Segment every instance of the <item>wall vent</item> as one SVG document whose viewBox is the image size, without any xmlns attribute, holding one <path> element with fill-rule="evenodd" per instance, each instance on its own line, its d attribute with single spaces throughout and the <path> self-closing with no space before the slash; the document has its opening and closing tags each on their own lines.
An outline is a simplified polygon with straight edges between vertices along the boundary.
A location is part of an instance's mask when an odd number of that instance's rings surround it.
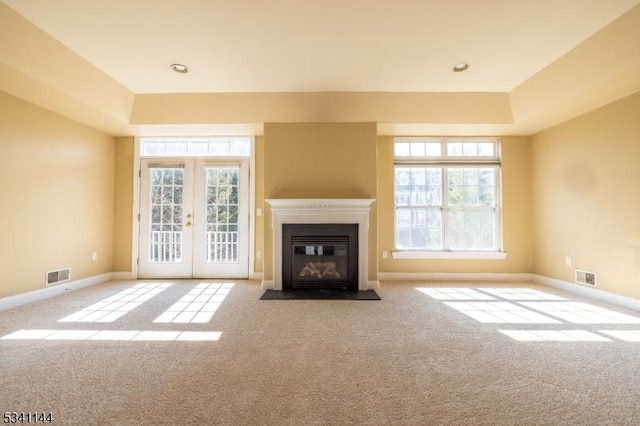
<svg viewBox="0 0 640 426">
<path fill-rule="evenodd" d="M 71 280 L 70 279 L 70 268 L 59 269 L 61 270 L 50 271 L 46 273 L 46 286 L 48 286 Z"/>
<path fill-rule="evenodd" d="M 590 272 L 581 270 L 575 270 L 575 282 L 586 285 L 592 286 L 596 287 L 596 275 L 594 272 Z"/>
</svg>

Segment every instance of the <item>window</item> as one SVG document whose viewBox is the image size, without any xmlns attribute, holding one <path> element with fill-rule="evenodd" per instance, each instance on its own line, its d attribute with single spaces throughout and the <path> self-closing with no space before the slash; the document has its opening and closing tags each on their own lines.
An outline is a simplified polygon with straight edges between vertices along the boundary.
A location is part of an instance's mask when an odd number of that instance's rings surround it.
<svg viewBox="0 0 640 426">
<path fill-rule="evenodd" d="M 499 191 L 500 173 L 499 149 L 498 140 L 492 139 L 396 139 L 394 143 L 395 165 L 395 248 L 394 257 L 421 257 L 415 253 L 496 253 L 501 251 Z"/>
<path fill-rule="evenodd" d="M 177 156 L 200 157 L 218 157 L 222 156 L 231 157 L 239 157 L 250 156 L 251 148 L 251 137 L 200 137 L 178 138 L 161 137 L 157 138 L 149 137 L 140 138 L 141 157 L 173 157 Z"/>
</svg>

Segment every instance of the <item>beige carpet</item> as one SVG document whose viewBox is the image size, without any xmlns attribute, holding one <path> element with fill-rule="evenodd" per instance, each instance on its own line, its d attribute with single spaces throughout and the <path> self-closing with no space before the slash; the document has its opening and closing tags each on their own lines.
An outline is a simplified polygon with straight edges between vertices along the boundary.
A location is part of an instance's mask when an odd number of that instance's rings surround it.
<svg viewBox="0 0 640 426">
<path fill-rule="evenodd" d="M 416 287 L 452 287 L 448 284 L 383 283 L 380 301 L 327 301 L 323 300 L 259 301 L 262 291 L 256 282 L 237 281 L 208 324 L 161 324 L 152 322 L 201 281 L 180 281 L 111 323 L 57 321 L 132 286 L 135 282 L 112 282 L 68 293 L 58 297 L 0 313 L 0 338 L 21 330 L 78 330 L 213 331 L 221 333 L 218 341 L 124 341 L 0 339 L 0 411 L 52 412 L 56 425 L 618 425 L 640 425 L 640 343 L 607 336 L 602 330 L 640 330 L 640 323 L 578 324 L 563 320 L 551 324 L 483 323 L 420 291 Z M 517 341 L 499 330 L 534 330 L 583 330 L 608 341 Z M 562 294 L 547 288 L 526 286 L 551 294 Z M 637 317 L 639 313 L 606 307 Z M 465 283 L 464 288 L 484 288 Z"/>
</svg>

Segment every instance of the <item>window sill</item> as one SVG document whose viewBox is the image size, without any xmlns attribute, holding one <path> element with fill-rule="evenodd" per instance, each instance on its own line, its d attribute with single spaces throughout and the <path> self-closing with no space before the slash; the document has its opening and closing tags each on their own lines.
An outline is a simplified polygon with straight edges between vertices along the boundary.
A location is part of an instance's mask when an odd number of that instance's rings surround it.
<svg viewBox="0 0 640 426">
<path fill-rule="evenodd" d="M 507 257 L 507 252 L 451 252 L 407 251 L 393 251 L 391 256 L 395 259 L 474 259 L 481 260 L 485 259 L 494 260 L 503 260 Z"/>
</svg>

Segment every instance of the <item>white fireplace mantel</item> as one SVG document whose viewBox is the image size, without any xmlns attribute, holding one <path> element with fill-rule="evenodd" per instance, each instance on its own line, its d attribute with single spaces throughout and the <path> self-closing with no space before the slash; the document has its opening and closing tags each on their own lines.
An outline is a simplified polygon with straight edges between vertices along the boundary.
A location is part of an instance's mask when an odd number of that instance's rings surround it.
<svg viewBox="0 0 640 426">
<path fill-rule="evenodd" d="M 316 224 L 327 223 L 358 224 L 358 290 L 365 290 L 376 287 L 377 281 L 373 281 L 370 286 L 368 279 L 368 269 L 367 265 L 368 253 L 368 243 L 369 211 L 374 199 L 267 199 L 266 202 L 270 205 L 272 214 L 273 240 L 273 281 L 263 281 L 263 289 L 282 290 L 282 225 L 295 223 Z"/>
</svg>

